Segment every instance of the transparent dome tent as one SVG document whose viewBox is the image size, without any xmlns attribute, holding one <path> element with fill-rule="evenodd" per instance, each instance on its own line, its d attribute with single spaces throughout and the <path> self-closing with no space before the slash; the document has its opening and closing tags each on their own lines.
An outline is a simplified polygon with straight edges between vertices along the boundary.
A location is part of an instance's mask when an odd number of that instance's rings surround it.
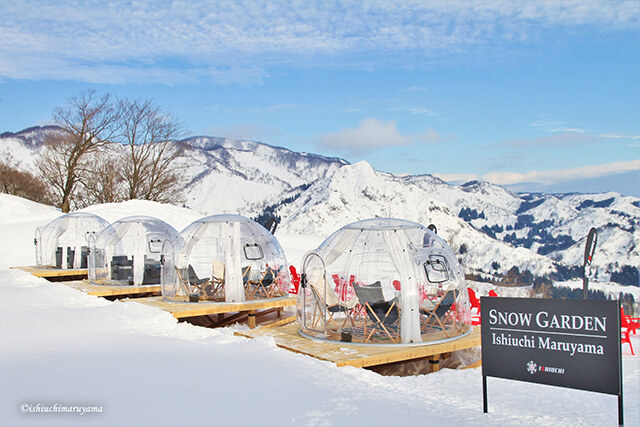
<svg viewBox="0 0 640 427">
<path fill-rule="evenodd" d="M 163 250 L 164 260 L 162 266 L 162 292 L 166 301 L 184 302 L 233 303 L 279 298 L 287 296 L 291 282 L 285 254 L 276 238 L 260 224 L 246 217 L 237 215 L 214 215 L 197 220 L 185 228 L 174 241 L 165 243 Z"/>
<path fill-rule="evenodd" d="M 60 216 L 44 226 L 36 228 L 35 232 L 36 262 L 37 266 L 43 268 L 47 267 L 65 269 L 82 269 L 87 268 L 88 242 L 90 237 L 99 233 L 107 227 L 109 223 L 97 215 L 81 212 L 75 212 Z"/>
<path fill-rule="evenodd" d="M 443 342 L 464 336 L 471 331 L 468 297 L 463 272 L 453 252 L 443 239 L 426 227 L 411 221 L 388 218 L 375 218 L 352 223 L 340 229 L 327 238 L 317 249 L 306 254 L 303 260 L 303 282 L 298 294 L 298 314 L 299 330 L 302 335 L 314 339 L 349 342 L 365 345 L 422 345 Z"/>
<path fill-rule="evenodd" d="M 105 229 L 98 235 L 90 238 L 90 251 L 88 259 L 88 276 L 90 283 L 98 285 L 161 285 L 161 265 L 162 245 L 166 241 L 175 239 L 178 233 L 173 227 L 161 220 L 150 216 L 132 216 L 118 220 Z"/>
</svg>

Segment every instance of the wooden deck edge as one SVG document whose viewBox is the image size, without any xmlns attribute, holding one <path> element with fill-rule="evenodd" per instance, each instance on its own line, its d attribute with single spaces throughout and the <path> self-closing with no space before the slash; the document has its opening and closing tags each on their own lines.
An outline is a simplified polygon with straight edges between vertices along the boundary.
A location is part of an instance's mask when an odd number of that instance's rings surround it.
<svg viewBox="0 0 640 427">
<path fill-rule="evenodd" d="M 472 369 L 477 368 L 482 366 L 482 361 L 481 359 L 477 361 L 461 369 Z"/>
<path fill-rule="evenodd" d="M 161 292 L 161 285 L 127 286 L 118 286 L 94 285 L 85 280 L 74 280 L 76 281 L 59 282 L 72 288 L 90 295 L 98 297 L 134 297 L 138 295 L 152 293 L 156 294 Z"/>
<path fill-rule="evenodd" d="M 429 345 L 398 348 L 368 347 L 355 346 L 344 343 L 324 343 L 305 338 L 297 334 L 297 329 L 290 326 L 290 322 L 279 327 L 269 326 L 247 331 L 239 331 L 234 334 L 248 338 L 255 338 L 263 336 L 268 336 L 274 338 L 276 345 L 279 347 L 295 353 L 302 354 L 333 363 L 340 367 L 345 366 L 364 368 L 409 360 L 413 360 L 433 356 L 437 356 L 454 351 L 476 347 L 481 345 L 481 340 L 479 332 L 473 332 L 472 336 L 467 336 L 448 342 Z M 336 352 L 341 352 L 344 348 L 353 349 L 353 358 L 343 356 L 335 357 Z M 324 346 L 320 351 L 318 346 Z"/>
<path fill-rule="evenodd" d="M 286 307 L 295 305 L 296 299 L 276 299 L 258 302 L 222 303 L 203 303 L 199 305 L 196 303 L 190 303 L 193 305 L 188 305 L 189 303 L 163 301 L 161 297 L 151 297 L 147 298 L 136 299 L 135 302 L 158 308 L 171 313 L 175 319 L 179 319 L 224 313 L 237 312 L 247 312 L 255 310 L 259 310 Z"/>
<path fill-rule="evenodd" d="M 266 323 L 259 326 L 262 328 L 273 328 L 289 324 L 294 322 L 298 319 L 297 318 L 296 316 L 292 316 L 285 318 L 274 321 L 270 323 Z"/>
<path fill-rule="evenodd" d="M 31 265 L 24 265 L 22 266 L 17 266 L 9 267 L 9 269 L 21 270 L 40 278 L 47 279 L 50 281 L 55 281 L 74 280 L 74 278 L 87 278 L 87 268 L 76 269 L 56 268 L 48 268 Z"/>
<path fill-rule="evenodd" d="M 364 358 L 339 361 L 335 363 L 339 366 L 368 367 L 409 360 L 420 359 L 431 356 L 440 355 L 454 351 L 472 348 L 480 345 L 480 339 L 478 339 L 476 344 L 475 340 L 470 342 L 467 340 L 463 343 L 446 343 L 453 344 L 441 348 L 442 344 L 426 345 L 422 347 L 416 347 L 416 349 L 391 351 L 390 352 Z M 463 340 L 464 338 L 459 339 Z"/>
</svg>

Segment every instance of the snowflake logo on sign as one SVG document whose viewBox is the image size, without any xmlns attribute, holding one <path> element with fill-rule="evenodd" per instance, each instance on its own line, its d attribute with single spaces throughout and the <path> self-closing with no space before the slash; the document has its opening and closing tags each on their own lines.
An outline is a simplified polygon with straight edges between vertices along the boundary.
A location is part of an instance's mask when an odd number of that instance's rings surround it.
<svg viewBox="0 0 640 427">
<path fill-rule="evenodd" d="M 527 371 L 531 374 L 533 374 L 537 372 L 537 364 L 533 361 L 529 361 L 527 364 Z"/>
</svg>

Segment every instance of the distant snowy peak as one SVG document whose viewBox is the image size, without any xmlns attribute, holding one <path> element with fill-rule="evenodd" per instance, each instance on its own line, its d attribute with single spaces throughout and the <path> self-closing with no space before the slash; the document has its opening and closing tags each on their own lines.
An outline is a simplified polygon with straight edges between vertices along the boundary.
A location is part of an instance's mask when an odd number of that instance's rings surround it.
<svg viewBox="0 0 640 427">
<path fill-rule="evenodd" d="M 553 261 L 527 249 L 515 248 L 508 244 L 497 241 L 467 224 L 445 203 L 432 197 L 435 188 L 426 189 L 401 177 L 375 170 L 365 161 L 340 168 L 323 180 L 318 181 L 299 197 L 290 203 L 283 204 L 278 212 L 284 219 L 280 229 L 291 234 L 313 234 L 325 237 L 344 225 L 363 219 L 377 217 L 392 217 L 410 220 L 426 225 L 435 224 L 439 233 L 462 258 L 466 272 L 504 273 L 514 265 L 541 275 L 554 271 Z M 449 188 L 448 184 L 423 177 L 422 184 L 426 181 Z"/>
<path fill-rule="evenodd" d="M 284 158 L 288 157 L 298 159 L 307 159 L 308 162 L 311 159 L 326 163 L 335 163 L 341 165 L 346 165 L 350 163 L 345 160 L 335 157 L 328 157 L 316 154 L 294 152 L 286 148 L 267 144 L 255 141 L 243 140 L 237 140 L 226 138 L 202 136 L 195 136 L 179 141 L 181 143 L 194 148 L 198 148 L 206 151 L 210 151 L 222 148 L 247 151 L 253 152 L 257 154 L 268 155 L 276 157 Z"/>
<path fill-rule="evenodd" d="M 624 266 L 630 266 L 637 271 L 640 260 L 640 199 L 611 192 L 596 194 L 552 194 L 534 193 L 508 194 L 500 190 L 492 191 L 486 183 L 481 187 L 474 183 L 464 186 L 467 196 L 457 202 L 459 206 L 463 206 L 458 215 L 477 229 L 497 239 L 519 247 L 528 248 L 540 254 L 573 267 L 581 266 L 586 236 L 591 228 L 596 228 L 599 234 L 597 249 L 593 262 L 594 270 L 599 273 L 598 279 L 607 281 L 612 273 L 622 270 Z M 634 278 L 623 282 L 633 284 Z"/>
<path fill-rule="evenodd" d="M 34 126 L 15 133 L 11 132 L 5 132 L 0 135 L 0 140 L 9 139 L 15 139 L 21 141 L 26 146 L 32 148 L 37 148 L 42 146 L 48 136 L 64 133 L 63 129 L 57 126 Z"/>
<path fill-rule="evenodd" d="M 264 209 L 290 196 L 289 192 L 300 187 L 306 187 L 349 163 L 342 159 L 304 153 L 297 153 L 284 148 L 252 141 L 242 141 L 220 138 L 198 136 L 178 142 L 191 148 L 184 162 L 184 174 L 188 181 L 186 188 L 187 201 L 186 205 L 205 214 L 218 213 L 237 213 L 248 216 L 255 217 L 263 213 Z"/>
</svg>

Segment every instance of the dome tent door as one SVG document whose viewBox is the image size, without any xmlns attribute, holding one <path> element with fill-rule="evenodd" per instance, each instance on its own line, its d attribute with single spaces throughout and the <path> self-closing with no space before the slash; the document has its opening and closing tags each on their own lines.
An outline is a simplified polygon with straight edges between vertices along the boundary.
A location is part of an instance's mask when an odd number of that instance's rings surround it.
<svg viewBox="0 0 640 427">
<path fill-rule="evenodd" d="M 301 301 L 302 301 L 301 313 L 303 328 L 323 333 L 325 333 L 327 324 L 327 291 L 326 270 L 324 260 L 317 253 L 311 252 L 305 258 L 303 264 Z"/>
<path fill-rule="evenodd" d="M 40 227 L 37 227 L 35 231 L 35 235 L 34 242 L 36 253 L 36 265 L 40 265 L 39 266 L 44 264 L 42 260 L 42 235 Z"/>
<path fill-rule="evenodd" d="M 161 283 L 163 287 L 162 292 L 170 297 L 174 297 L 179 288 L 172 286 L 177 281 L 174 259 L 174 248 L 172 242 L 168 240 L 165 240 L 162 245 L 161 266 Z"/>
</svg>

